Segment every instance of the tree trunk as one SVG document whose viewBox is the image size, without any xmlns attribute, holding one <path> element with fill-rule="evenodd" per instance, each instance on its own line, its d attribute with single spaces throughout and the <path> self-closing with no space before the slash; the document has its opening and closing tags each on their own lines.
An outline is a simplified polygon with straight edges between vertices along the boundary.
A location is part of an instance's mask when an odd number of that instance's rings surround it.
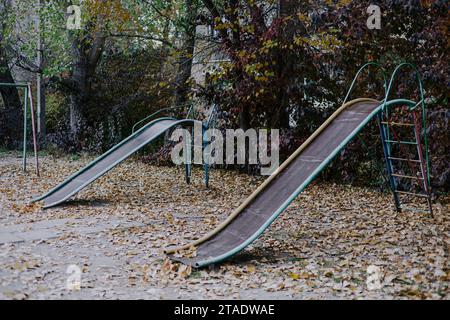
<svg viewBox="0 0 450 320">
<path fill-rule="evenodd" d="M 4 106 L 1 111 L 0 118 L 0 144 L 9 148 L 17 146 L 21 137 L 21 130 L 23 129 L 22 118 L 23 113 L 22 108 L 22 103 L 19 94 L 18 89 L 14 87 L 0 87 L 0 93 L 3 100 Z M 0 43 L 0 83 L 15 83 L 11 73 L 5 53 Z"/>
<path fill-rule="evenodd" d="M 247 108 L 243 108 L 241 111 L 239 116 L 240 128 L 245 131 L 249 129 L 250 129 L 251 121 L 250 113 L 249 112 Z"/>
<path fill-rule="evenodd" d="M 80 143 L 82 139 L 82 130 L 86 123 L 85 115 L 87 106 L 91 93 L 91 81 L 101 57 L 103 50 L 105 39 L 99 32 L 92 38 L 86 37 L 80 41 L 80 36 L 75 36 L 71 34 L 71 47 L 73 63 L 73 68 L 70 83 L 71 89 L 69 95 L 70 125 L 70 129 L 71 137 L 76 144 L 76 148 L 80 150 Z"/>
<path fill-rule="evenodd" d="M 72 55 L 74 63 L 72 72 L 71 81 L 73 87 L 69 95 L 70 126 L 70 133 L 75 142 L 79 142 L 82 128 L 84 122 L 83 109 L 85 103 L 88 96 L 88 68 L 86 51 L 83 45 L 78 41 L 77 37 L 72 40 Z"/>
<path fill-rule="evenodd" d="M 291 76 L 288 74 L 292 72 L 294 61 L 294 57 L 281 52 L 278 56 L 278 76 L 283 84 L 279 87 L 278 96 L 279 106 L 278 111 L 273 119 L 272 126 L 279 128 L 289 128 L 289 91 L 288 93 Z M 278 13 L 280 18 L 286 17 L 295 14 L 299 4 L 297 0 L 279 0 L 279 4 Z M 284 26 L 282 32 L 280 33 L 280 37 L 284 37 L 288 42 L 292 40 L 295 34 L 296 25 L 293 20 L 288 20 Z"/>
<path fill-rule="evenodd" d="M 178 61 L 178 75 L 176 80 L 175 101 L 176 106 L 184 105 L 187 102 L 190 86 L 188 82 L 191 76 L 193 57 L 196 39 L 196 24 L 197 6 L 194 4 L 195 0 L 185 0 L 186 12 L 186 21 L 185 32 L 181 54 Z"/>
</svg>

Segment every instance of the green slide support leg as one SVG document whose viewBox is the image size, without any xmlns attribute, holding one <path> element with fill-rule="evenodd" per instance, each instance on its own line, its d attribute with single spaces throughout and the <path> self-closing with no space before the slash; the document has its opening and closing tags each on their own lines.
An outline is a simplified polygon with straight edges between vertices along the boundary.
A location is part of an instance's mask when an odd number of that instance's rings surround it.
<svg viewBox="0 0 450 320">
<path fill-rule="evenodd" d="M 209 155 L 205 155 L 205 153 L 204 152 L 207 146 L 207 143 L 205 135 L 208 128 L 204 126 L 203 125 L 202 134 L 202 150 L 204 154 L 204 168 L 205 180 L 205 184 L 206 188 L 209 188 L 209 159 L 210 161 Z"/>
<path fill-rule="evenodd" d="M 185 175 L 186 183 L 190 185 L 191 179 L 191 155 L 192 139 L 192 135 L 190 135 L 190 138 L 186 133 L 186 131 L 184 131 L 183 138 L 184 143 L 184 147 Z"/>
<path fill-rule="evenodd" d="M 393 167 L 392 162 L 390 159 L 390 151 L 389 147 L 386 142 L 387 138 L 387 135 L 386 130 L 383 124 L 382 125 L 383 119 L 383 114 L 382 116 L 383 111 L 378 114 L 378 119 L 383 149 L 386 164 L 387 172 L 388 173 L 391 190 L 393 194 L 396 208 L 397 212 L 401 212 L 401 208 L 399 199 L 397 193 L 394 191 L 397 189 L 396 185 L 397 185 L 395 180 L 393 176 L 392 175 L 393 171 Z"/>
</svg>

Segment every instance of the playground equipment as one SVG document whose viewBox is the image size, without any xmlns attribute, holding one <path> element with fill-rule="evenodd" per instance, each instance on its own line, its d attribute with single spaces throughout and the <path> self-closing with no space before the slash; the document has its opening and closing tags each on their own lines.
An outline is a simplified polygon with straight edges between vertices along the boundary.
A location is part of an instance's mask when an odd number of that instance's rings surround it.
<svg viewBox="0 0 450 320">
<path fill-rule="evenodd" d="M 421 211 L 414 208 L 404 206 L 401 202 L 400 195 L 406 195 L 424 198 L 427 200 L 428 212 L 433 215 L 432 206 L 430 184 L 431 180 L 430 173 L 428 142 L 428 138 L 426 130 L 426 118 L 427 112 L 425 104 L 425 99 L 423 85 L 419 72 L 415 66 L 409 63 L 401 63 L 394 71 L 387 89 L 385 99 L 385 104 L 381 112 L 378 114 L 383 147 L 391 187 L 397 211 L 404 209 L 415 211 Z M 411 68 L 414 72 L 417 80 L 420 94 L 420 100 L 418 103 L 406 99 L 388 100 L 399 73 L 405 67 Z M 415 193 L 399 190 L 399 179 L 405 179 L 414 180 L 419 183 L 423 193 Z M 392 110 L 403 106 L 412 116 L 412 122 L 397 122 L 390 120 L 393 114 Z M 414 141 L 408 141 L 402 140 L 397 132 L 396 127 L 404 127 L 412 129 L 414 136 Z M 409 165 L 411 174 L 407 175 L 395 171 L 394 162 L 404 162 Z M 415 146 L 418 159 L 411 159 L 406 146 Z M 398 145 L 400 150 L 406 157 L 399 157 L 392 154 L 392 150 L 393 144 Z M 419 165 L 419 171 L 415 170 L 415 165 Z M 422 148 L 422 139 L 424 146 Z"/>
<path fill-rule="evenodd" d="M 35 163 L 35 167 L 36 175 L 40 177 L 39 166 L 38 149 L 36 128 L 35 121 L 34 105 L 33 100 L 31 85 L 30 83 L 0 83 L 0 87 L 12 87 L 19 88 L 24 90 L 24 107 L 23 130 L 23 171 L 26 172 L 27 170 L 27 143 L 28 111 L 28 105 L 30 108 L 31 121 L 32 129 L 33 140 Z"/>
<path fill-rule="evenodd" d="M 374 118 L 378 118 L 390 184 L 398 211 L 403 209 L 399 196 L 405 194 L 427 198 L 430 213 L 432 214 L 430 191 L 430 182 L 426 130 L 426 112 L 423 88 L 419 73 L 413 65 L 405 63 L 400 65 L 395 69 L 388 87 L 385 73 L 382 67 L 376 63 L 372 62 L 365 65 L 359 70 L 354 79 L 342 106 L 334 113 L 264 182 L 222 223 L 214 230 L 202 238 L 181 247 L 165 249 L 172 259 L 198 268 L 223 261 L 237 253 L 256 240 L 289 205 L 364 127 Z M 382 102 L 368 98 L 360 98 L 347 101 L 361 72 L 370 65 L 379 68 L 384 78 L 385 98 Z M 421 99 L 418 103 L 405 99 L 388 100 L 398 73 L 403 67 L 410 67 L 415 71 L 419 84 Z M 405 105 L 414 117 L 414 124 L 406 124 L 414 129 L 415 141 L 403 141 L 396 133 L 393 126 L 405 124 L 391 122 L 392 111 Z M 417 146 L 418 159 L 402 158 L 392 153 L 392 144 L 403 145 L 407 144 Z M 403 161 L 420 164 L 420 173 L 406 175 L 394 172 L 394 161 Z M 420 182 L 424 193 L 412 193 L 398 190 L 398 179 L 411 179 L 413 178 Z M 173 253 L 196 247 L 196 256 L 192 258 L 180 258 Z M 422 114 L 422 129 L 419 128 L 419 117 L 417 109 L 420 105 Z M 425 157 L 421 144 L 422 138 L 425 143 Z"/>
<path fill-rule="evenodd" d="M 413 65 L 406 63 L 400 64 L 393 73 L 388 86 L 386 73 L 379 64 L 371 62 L 364 65 L 357 73 L 341 106 L 267 179 L 222 223 L 214 230 L 200 239 L 181 247 L 169 248 L 164 251 L 173 259 L 198 268 L 225 260 L 243 249 L 259 237 L 269 226 L 355 136 L 374 118 L 378 119 L 381 137 L 389 181 L 393 194 L 397 211 L 415 209 L 405 206 L 401 196 L 411 196 L 427 199 L 428 211 L 432 216 L 428 146 L 426 127 L 426 108 L 423 87 L 420 75 Z M 205 148 L 205 132 L 214 121 L 216 111 L 214 106 L 207 121 L 203 123 L 189 118 L 193 108 L 188 111 L 186 119 L 180 120 L 169 117 L 164 117 L 149 121 L 157 115 L 172 108 L 161 110 L 138 122 L 133 129 L 132 135 L 59 185 L 34 201 L 45 200 L 45 208 L 58 205 L 107 172 L 134 153 L 172 128 L 181 125 L 192 126 L 196 123 L 201 123 L 203 130 L 203 140 L 201 148 Z M 385 98 L 381 101 L 369 98 L 359 98 L 349 101 L 348 100 L 361 72 L 370 66 L 377 67 L 383 76 L 385 93 Z M 407 99 L 389 99 L 399 72 L 405 67 L 412 68 L 418 81 L 421 99 L 418 103 Z M 422 191 L 417 193 L 400 190 L 400 179 L 413 180 Z M 400 138 L 396 126 L 411 128 L 414 135 L 414 141 L 407 141 Z M 175 257 L 174 253 L 196 247 L 196 256 L 192 258 L 183 258 Z M 392 117 L 405 107 L 403 112 L 412 115 L 412 122 L 395 121 Z M 399 163 L 408 163 L 412 169 L 409 174 L 398 171 Z M 405 146 L 415 146 L 418 158 L 411 158 Z M 190 180 L 191 164 L 186 161 L 186 181 Z M 207 161 L 204 165 L 205 173 L 205 181 L 207 185 L 209 177 Z M 147 123 L 135 133 L 137 126 Z M 415 169 L 414 165 L 419 166 L 419 171 Z"/>
<path fill-rule="evenodd" d="M 202 122 L 188 118 L 193 114 L 194 108 L 190 107 L 185 119 L 179 120 L 172 117 L 163 117 L 152 120 L 161 113 L 185 107 L 180 105 L 177 107 L 167 108 L 160 110 L 141 120 L 133 126 L 132 134 L 127 138 L 111 149 L 96 159 L 56 187 L 33 201 L 44 201 L 44 208 L 50 208 L 62 203 L 91 183 L 101 177 L 120 163 L 145 146 L 153 142 L 165 133 L 173 128 L 180 126 L 194 126 L 195 122 L 201 124 L 203 129 L 203 134 L 207 130 L 214 116 L 215 109 L 212 109 L 211 114 L 206 122 Z M 191 164 L 186 161 L 186 182 L 190 183 L 191 168 Z M 207 164 L 204 165 L 205 175 L 205 184 L 208 185 L 209 181 L 209 168 Z M 136 131 L 137 127 L 146 123 L 142 128 Z"/>
</svg>

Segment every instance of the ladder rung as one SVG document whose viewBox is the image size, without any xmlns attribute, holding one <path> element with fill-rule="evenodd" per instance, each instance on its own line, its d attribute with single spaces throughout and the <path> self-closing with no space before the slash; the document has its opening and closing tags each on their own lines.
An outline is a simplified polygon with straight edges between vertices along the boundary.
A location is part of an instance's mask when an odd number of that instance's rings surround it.
<svg viewBox="0 0 450 320">
<path fill-rule="evenodd" d="M 424 194 L 413 193 L 404 191 L 395 190 L 395 192 L 402 194 L 410 195 L 424 198 L 429 198 L 429 196 Z"/>
<path fill-rule="evenodd" d="M 420 160 L 412 159 L 399 158 L 395 157 L 387 157 L 391 160 L 400 161 L 407 161 L 411 162 L 420 163 Z"/>
<path fill-rule="evenodd" d="M 386 143 L 393 143 L 404 144 L 413 145 L 417 145 L 417 142 L 403 141 L 389 140 L 385 140 Z"/>
<path fill-rule="evenodd" d="M 427 210 L 415 208 L 403 206 L 401 206 L 402 211 L 403 210 L 407 210 L 415 212 L 424 213 L 430 213 L 430 210 Z"/>
<path fill-rule="evenodd" d="M 407 126 L 411 127 L 415 125 L 412 123 L 406 123 L 390 122 L 382 122 L 382 124 L 386 125 L 401 126 Z"/>
<path fill-rule="evenodd" d="M 423 178 L 419 177 L 411 176 L 407 175 L 395 174 L 391 174 L 392 176 L 401 178 L 414 179 L 419 180 L 423 180 Z"/>
</svg>

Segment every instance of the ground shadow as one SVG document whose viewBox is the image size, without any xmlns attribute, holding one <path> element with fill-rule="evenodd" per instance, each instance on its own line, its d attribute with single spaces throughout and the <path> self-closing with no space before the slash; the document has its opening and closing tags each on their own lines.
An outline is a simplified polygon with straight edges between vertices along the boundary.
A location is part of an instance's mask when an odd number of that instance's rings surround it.
<svg viewBox="0 0 450 320">
<path fill-rule="evenodd" d="M 76 207 L 101 207 L 109 205 L 112 203 L 110 200 L 102 199 L 92 199 L 88 200 L 82 199 L 77 199 L 75 200 L 69 200 L 60 205 L 60 207 L 69 207 L 67 208 Z"/>
</svg>

